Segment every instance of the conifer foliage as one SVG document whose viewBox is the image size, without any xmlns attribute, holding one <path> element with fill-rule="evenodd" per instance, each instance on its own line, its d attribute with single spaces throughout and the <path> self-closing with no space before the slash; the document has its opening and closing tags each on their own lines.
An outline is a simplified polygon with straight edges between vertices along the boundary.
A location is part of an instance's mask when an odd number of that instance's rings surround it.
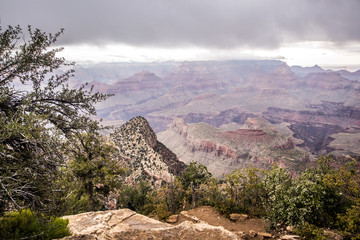
<svg viewBox="0 0 360 240">
<path fill-rule="evenodd" d="M 75 138 L 74 134 L 88 129 L 91 124 L 91 131 L 96 131 L 100 128 L 96 121 L 91 120 L 90 116 L 95 114 L 94 104 L 109 97 L 99 93 L 95 93 L 84 85 L 78 89 L 71 89 L 68 84 L 68 80 L 73 74 L 72 63 L 68 63 L 62 58 L 55 55 L 63 49 L 51 47 L 63 32 L 63 29 L 55 34 L 49 34 L 30 27 L 24 32 L 19 26 L 13 27 L 9 26 L 5 31 L 0 26 L 0 207 L 0 215 L 9 210 L 27 207 L 40 210 L 49 209 L 52 204 L 52 198 L 55 188 L 54 184 L 60 167 L 64 162 L 64 157 L 60 145 L 65 142 Z"/>
</svg>

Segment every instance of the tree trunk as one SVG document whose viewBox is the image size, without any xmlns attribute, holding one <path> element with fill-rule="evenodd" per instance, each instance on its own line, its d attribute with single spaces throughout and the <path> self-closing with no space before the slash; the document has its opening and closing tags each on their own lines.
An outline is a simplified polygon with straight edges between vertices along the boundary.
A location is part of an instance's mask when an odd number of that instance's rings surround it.
<svg viewBox="0 0 360 240">
<path fill-rule="evenodd" d="M 92 211 L 95 211 L 95 201 L 93 191 L 93 187 L 91 183 L 90 182 L 88 190 L 89 198 L 89 207 L 90 209 L 88 210 Z"/>
<path fill-rule="evenodd" d="M 172 214 L 175 214 L 176 210 L 176 199 L 175 186 L 172 182 L 170 185 L 171 189 L 171 210 Z"/>
<path fill-rule="evenodd" d="M 192 196 L 192 208 L 195 208 L 196 206 L 195 193 L 195 189 L 192 181 L 190 185 L 191 186 Z"/>
</svg>

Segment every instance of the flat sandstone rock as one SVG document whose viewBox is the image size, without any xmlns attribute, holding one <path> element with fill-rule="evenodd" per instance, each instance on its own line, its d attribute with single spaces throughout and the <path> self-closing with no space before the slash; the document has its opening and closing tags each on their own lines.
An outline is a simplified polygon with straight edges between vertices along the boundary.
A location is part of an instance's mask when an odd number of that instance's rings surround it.
<svg viewBox="0 0 360 240">
<path fill-rule="evenodd" d="M 120 209 L 118 210 L 114 210 L 99 212 L 92 212 L 62 217 L 69 220 L 69 228 L 73 235 L 65 238 L 63 238 L 68 240 L 83 239 L 81 240 L 94 239 L 100 240 L 111 239 L 157 239 L 183 239 L 202 240 L 206 239 L 210 240 L 221 239 L 227 240 L 244 239 L 236 234 L 227 230 L 220 226 L 212 226 L 204 222 L 198 223 L 187 221 L 175 226 L 152 219 L 137 213 L 128 209 Z"/>
</svg>

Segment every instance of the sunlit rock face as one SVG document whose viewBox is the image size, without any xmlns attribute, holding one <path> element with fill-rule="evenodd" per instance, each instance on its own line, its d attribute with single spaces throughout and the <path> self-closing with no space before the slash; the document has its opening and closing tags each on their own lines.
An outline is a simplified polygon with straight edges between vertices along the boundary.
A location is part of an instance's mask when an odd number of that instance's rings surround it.
<svg viewBox="0 0 360 240">
<path fill-rule="evenodd" d="M 203 122 L 213 127 L 235 132 L 218 134 L 216 147 L 211 147 L 214 142 L 203 139 L 194 145 L 195 152 L 188 148 L 189 152 L 181 151 L 181 155 L 176 149 L 180 144 L 163 142 L 166 146 L 177 154 L 179 159 L 187 162 L 192 159 L 204 162 L 217 162 L 216 169 L 227 169 L 218 172 L 228 172 L 230 164 L 233 168 L 242 167 L 250 158 L 254 163 L 278 161 L 287 166 L 285 159 L 292 159 L 284 152 L 298 150 L 306 153 L 305 159 L 313 160 L 320 155 L 332 154 L 336 156 L 350 155 L 359 157 L 360 141 L 360 71 L 354 72 L 325 70 L 317 66 L 305 68 L 297 66 L 291 67 L 280 61 L 247 61 L 204 61 L 176 63 L 159 63 L 126 65 L 114 64 L 93 70 L 89 69 L 81 70 L 82 76 L 87 76 L 99 91 L 116 94 L 111 98 L 97 106 L 97 112 L 104 122 L 123 123 L 137 116 L 145 116 L 155 133 L 170 132 L 174 119 L 181 119 L 192 128 L 201 127 Z M 230 136 L 240 141 L 238 135 L 251 140 L 250 134 L 242 136 L 238 130 L 250 119 L 262 119 L 268 121 L 275 129 L 279 127 L 283 130 L 277 132 L 284 136 L 283 141 L 272 148 L 279 152 L 283 148 L 282 155 L 270 156 L 264 160 L 264 156 L 255 153 L 258 147 L 241 151 L 220 143 L 229 141 Z M 302 165 L 304 158 L 299 155 L 295 159 L 292 166 Z M 216 148 L 216 155 L 196 155 Z M 274 140 L 265 134 L 263 138 L 270 142 Z M 80 79 L 74 79 L 75 83 L 83 81 Z M 187 157 L 196 152 L 194 157 Z M 249 141 L 243 139 L 244 145 Z M 231 156 L 236 156 L 234 161 Z"/>
<path fill-rule="evenodd" d="M 176 226 L 166 223 L 161 222 L 137 213 L 128 209 L 121 209 L 117 210 L 96 212 L 91 212 L 62 217 L 69 220 L 69 224 L 68 226 L 72 234 L 72 235 L 63 239 L 71 240 L 90 239 L 98 240 L 117 239 L 131 239 L 135 240 L 140 239 L 152 239 L 156 240 L 165 239 L 180 239 L 184 240 L 189 239 L 202 239 L 215 240 L 220 239 L 229 240 L 246 239 L 220 226 L 214 226 L 202 221 L 195 223 L 190 221 L 186 221 Z"/>
<path fill-rule="evenodd" d="M 176 155 L 170 151 L 167 147 L 157 140 L 157 136 L 146 119 L 142 117 L 135 117 L 120 127 L 115 129 L 110 135 L 110 138 L 114 145 L 117 151 L 117 158 L 121 165 L 129 171 L 126 181 L 130 183 L 134 183 L 145 180 L 156 186 L 160 186 L 162 181 L 169 182 L 176 176 L 181 174 L 185 168 L 185 164 L 177 159 Z"/>
<path fill-rule="evenodd" d="M 188 163 L 192 161 L 196 161 L 206 166 L 211 173 L 216 177 L 220 178 L 234 170 L 246 167 L 250 167 L 269 168 L 274 162 L 294 172 L 303 170 L 309 160 L 309 156 L 306 151 L 295 145 L 303 142 L 292 137 L 292 133 L 285 124 L 275 125 L 267 121 L 260 118 L 250 118 L 242 125 L 222 126 L 219 128 L 214 127 L 205 123 L 199 123 L 187 124 L 181 119 L 175 119 L 167 130 L 158 134 L 159 139 L 171 149 L 178 156 L 181 161 Z M 229 130 L 230 127 L 235 130 Z"/>
</svg>

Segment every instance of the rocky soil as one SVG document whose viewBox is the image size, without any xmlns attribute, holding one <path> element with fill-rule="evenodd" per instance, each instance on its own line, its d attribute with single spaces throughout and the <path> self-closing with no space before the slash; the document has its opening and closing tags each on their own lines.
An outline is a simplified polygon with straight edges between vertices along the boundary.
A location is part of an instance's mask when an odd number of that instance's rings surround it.
<svg viewBox="0 0 360 240">
<path fill-rule="evenodd" d="M 69 227 L 72 233 L 72 236 L 64 238 L 69 240 L 82 239 L 106 240 L 111 239 L 151 239 L 155 240 L 160 239 L 188 239 L 201 240 L 206 239 L 210 240 L 227 239 L 231 240 L 240 239 L 244 239 L 241 235 L 227 230 L 220 226 L 213 226 L 204 222 L 194 223 L 191 221 L 186 221 L 178 225 L 173 225 L 161 222 L 136 213 L 128 209 L 119 209 L 121 210 L 116 210 L 100 212 L 93 212 L 64 217 L 65 219 L 69 219 Z"/>
<path fill-rule="evenodd" d="M 266 232 L 267 226 L 266 222 L 264 220 L 257 218 L 249 218 L 246 214 L 244 218 L 237 221 L 233 221 L 221 214 L 212 207 L 208 206 L 202 206 L 191 210 L 185 211 L 180 214 L 176 223 L 174 224 L 178 225 L 186 221 L 194 219 L 198 221 L 198 222 L 202 221 L 214 226 L 221 226 L 230 231 L 235 232 L 242 232 L 247 235 L 250 231 L 261 232 Z"/>
<path fill-rule="evenodd" d="M 261 219 L 251 218 L 244 214 L 230 214 L 230 220 L 217 212 L 214 208 L 207 206 L 203 206 L 190 210 L 181 212 L 177 215 L 172 215 L 164 222 L 153 219 L 137 213 L 128 209 L 121 209 L 115 210 L 83 213 L 81 214 L 62 217 L 69 220 L 69 228 L 72 234 L 71 236 L 63 238 L 63 240 L 134 240 L 142 239 L 145 240 L 171 240 L 175 239 L 184 240 L 217 240 L 221 239 L 230 240 L 264 240 L 269 239 L 290 240 L 301 239 L 294 232 L 293 228 L 288 226 L 281 231 L 268 233 L 266 230 L 268 225 Z M 336 232 L 327 229 L 323 231 L 326 239 L 333 240 L 342 240 L 343 238 Z"/>
</svg>

